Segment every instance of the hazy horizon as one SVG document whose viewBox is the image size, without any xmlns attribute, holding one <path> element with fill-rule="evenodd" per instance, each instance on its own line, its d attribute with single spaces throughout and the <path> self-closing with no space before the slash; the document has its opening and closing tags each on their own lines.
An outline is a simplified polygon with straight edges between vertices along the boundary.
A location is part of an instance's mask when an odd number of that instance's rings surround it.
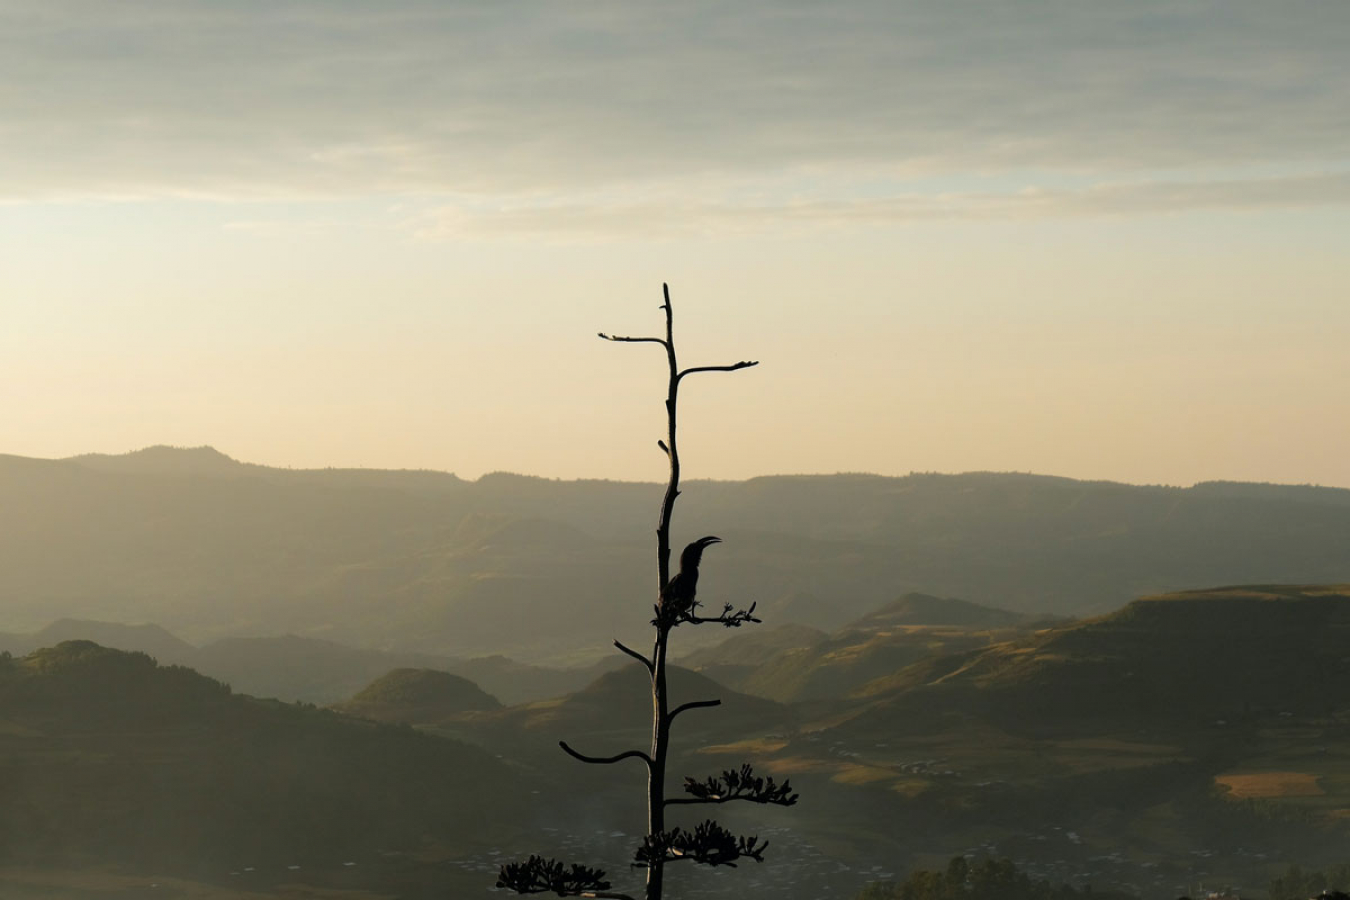
<svg viewBox="0 0 1350 900">
<path fill-rule="evenodd" d="M 119 451 L 89 451 L 58 457 L 26 457 L 50 462 L 77 461 L 84 457 L 125 457 L 156 450 L 185 451 L 209 450 L 242 465 L 282 470 L 309 471 L 338 470 L 424 472 L 452 475 L 462 480 L 473 482 L 491 475 L 510 475 L 559 481 L 602 481 L 624 483 L 662 485 L 666 476 L 665 470 L 646 478 L 624 478 L 601 476 L 560 477 L 525 471 L 496 468 L 470 473 L 450 468 L 363 465 L 343 466 L 334 464 L 300 465 L 245 459 L 211 444 L 184 446 L 160 443 Z M 1313 487 L 1350 490 L 1350 486 L 1307 482 L 1278 482 L 1209 478 L 1187 483 L 1152 482 L 1135 482 L 1109 478 L 1073 476 L 1051 471 L 974 469 L 970 470 L 913 470 L 905 472 L 883 472 L 839 469 L 832 471 L 762 472 L 734 478 L 722 478 L 710 476 L 689 476 L 686 481 L 738 482 L 758 478 L 808 478 L 842 476 L 901 478 L 913 476 L 1016 475 L 1038 478 L 1061 478 L 1089 483 L 1112 483 L 1138 487 L 1190 488 L 1200 484 L 1219 482 L 1262 484 L 1291 487 Z M 8 452 L 0 448 L 0 455 L 27 456 Z"/>
</svg>

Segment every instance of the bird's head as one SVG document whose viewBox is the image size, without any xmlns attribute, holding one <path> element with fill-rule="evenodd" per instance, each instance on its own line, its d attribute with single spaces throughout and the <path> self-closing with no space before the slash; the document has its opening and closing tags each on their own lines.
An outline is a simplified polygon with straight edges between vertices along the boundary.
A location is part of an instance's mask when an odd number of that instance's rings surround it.
<svg viewBox="0 0 1350 900">
<path fill-rule="evenodd" d="M 680 565 L 682 570 L 696 568 L 700 563 L 704 550 L 710 545 L 722 542 L 719 537 L 711 536 L 706 536 L 687 545 L 681 555 Z"/>
</svg>

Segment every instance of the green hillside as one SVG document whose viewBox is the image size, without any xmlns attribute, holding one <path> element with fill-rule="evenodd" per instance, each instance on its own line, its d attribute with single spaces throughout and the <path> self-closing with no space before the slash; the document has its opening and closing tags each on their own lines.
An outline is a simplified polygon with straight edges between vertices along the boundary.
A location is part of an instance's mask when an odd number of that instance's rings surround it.
<svg viewBox="0 0 1350 900">
<path fill-rule="evenodd" d="M 1259 713 L 1327 714 L 1350 704 L 1350 667 L 1344 664 L 1350 633 L 1350 586 L 1255 586 L 1159 595 L 1135 601 L 1114 614 L 1040 631 L 1033 636 L 954 656 L 931 659 L 869 684 L 863 693 L 900 707 L 915 708 L 939 702 L 948 707 L 966 704 L 984 716 L 1019 722 L 1027 727 L 1078 717 L 1105 717 L 1124 722 L 1133 718 L 1224 719 Z"/>
<path fill-rule="evenodd" d="M 682 662 L 736 689 L 781 702 L 835 702 L 851 696 L 872 681 L 886 677 L 919 661 L 986 647 L 1031 627 L 1035 620 L 1028 616 L 957 600 L 910 593 L 858 619 L 830 635 L 798 625 L 765 631 L 754 630 L 728 638 L 722 644 L 690 653 Z"/>
<path fill-rule="evenodd" d="M 673 775 L 703 776 L 743 761 L 791 782 L 804 798 L 788 829 L 759 809 L 727 809 L 730 819 L 771 838 L 780 852 L 763 870 L 764 886 L 797 900 L 853 894 L 874 865 L 897 873 L 960 853 L 1008 856 L 1033 877 L 1164 897 L 1199 872 L 1228 884 L 1260 885 L 1290 862 L 1331 865 L 1350 834 L 1350 680 L 1345 673 L 1350 586 L 1246 586 L 1151 596 L 1104 617 L 1026 631 L 875 622 L 875 631 L 844 630 L 824 640 L 804 630 L 728 644 L 709 661 L 759 654 L 770 674 L 809 644 L 820 700 L 782 704 L 725 688 L 698 672 L 671 670 L 673 703 L 721 697 L 721 708 L 689 711 L 678 722 Z M 414 710 L 401 718 L 433 724 L 424 731 L 354 720 L 330 711 L 243 698 L 197 673 L 78 641 L 0 662 L 1 889 L 55 872 L 97 872 L 113 885 L 129 871 L 224 885 L 243 864 L 275 873 L 259 896 L 280 896 L 294 864 L 312 890 L 348 890 L 346 897 L 429 897 L 447 872 L 466 893 L 481 890 L 491 848 L 535 847 L 542 822 L 547 851 L 620 866 L 640 810 L 640 765 L 585 766 L 565 756 L 558 740 L 599 756 L 647 744 L 650 700 L 645 671 L 631 662 L 564 696 L 514 706 L 443 713 L 448 705 L 484 696 L 449 674 L 400 672 L 371 686 L 367 700 Z M 858 683 L 870 667 L 911 645 L 923 658 Z"/>
<path fill-rule="evenodd" d="M 461 712 L 500 709 L 501 703 L 467 679 L 437 670 L 404 668 L 393 670 L 372 683 L 348 700 L 333 706 L 337 711 L 386 723 L 432 724 Z"/>
<path fill-rule="evenodd" d="M 801 825 L 820 844 L 861 847 L 900 871 L 956 851 L 1008 855 L 1040 879 L 1069 880 L 1146 895 L 1170 894 L 1202 872 L 1210 882 L 1261 886 L 1290 860 L 1327 865 L 1340 858 L 1350 819 L 1350 586 L 1274 586 L 1240 587 L 1150 596 L 1107 616 L 1008 636 L 984 646 L 930 655 L 826 703 L 797 704 L 802 728 L 783 740 L 742 741 L 739 750 L 763 769 L 789 774 L 818 812 Z M 853 661 L 820 658 L 823 669 L 848 668 Z M 889 845 L 873 836 L 897 835 Z"/>
<path fill-rule="evenodd" d="M 874 680 L 885 677 L 918 661 L 975 648 L 987 647 L 994 638 L 990 633 L 959 628 L 936 628 L 917 626 L 871 633 L 852 631 L 842 632 L 812 647 L 786 651 L 742 676 L 736 686 L 749 693 L 784 702 L 829 701 L 848 697 Z"/>
</svg>

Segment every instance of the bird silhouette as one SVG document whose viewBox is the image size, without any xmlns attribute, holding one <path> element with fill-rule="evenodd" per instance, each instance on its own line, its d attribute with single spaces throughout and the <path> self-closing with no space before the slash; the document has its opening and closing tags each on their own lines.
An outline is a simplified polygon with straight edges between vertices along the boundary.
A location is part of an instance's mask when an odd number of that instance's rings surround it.
<svg viewBox="0 0 1350 900">
<path fill-rule="evenodd" d="M 699 568 L 704 550 L 712 544 L 721 542 L 720 538 L 713 536 L 706 536 L 687 545 L 681 554 L 679 571 L 667 584 L 660 596 L 659 611 L 660 617 L 666 621 L 673 622 L 692 612 L 695 605 Z"/>
</svg>

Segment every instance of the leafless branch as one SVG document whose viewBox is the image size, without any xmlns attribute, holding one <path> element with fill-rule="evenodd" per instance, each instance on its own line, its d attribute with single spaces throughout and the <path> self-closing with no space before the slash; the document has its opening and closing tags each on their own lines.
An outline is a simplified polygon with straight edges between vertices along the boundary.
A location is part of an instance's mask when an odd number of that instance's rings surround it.
<svg viewBox="0 0 1350 900">
<path fill-rule="evenodd" d="M 609 757 L 593 757 L 580 753 L 572 748 L 564 741 L 559 742 L 562 749 L 571 756 L 583 762 L 593 764 L 613 764 L 628 758 L 638 758 L 643 760 L 650 768 L 653 764 L 651 757 L 645 752 L 638 750 L 631 750 Z"/>
<path fill-rule="evenodd" d="M 757 603 L 752 603 L 748 609 L 742 610 L 734 610 L 731 604 L 725 604 L 723 612 L 716 617 L 701 617 L 694 614 L 692 610 L 680 620 L 694 624 L 718 623 L 728 627 L 738 627 L 743 624 L 762 622 L 754 614 Z"/>
<path fill-rule="evenodd" d="M 606 334 L 601 332 L 597 335 L 604 340 L 615 342 L 631 342 L 635 343 L 648 342 L 660 344 L 664 346 L 668 346 L 666 339 L 655 337 L 645 337 L 615 336 Z"/>
<path fill-rule="evenodd" d="M 614 640 L 613 643 L 616 648 L 643 664 L 650 671 L 654 670 L 654 663 L 647 657 L 641 653 L 626 646 L 618 640 Z"/>
<path fill-rule="evenodd" d="M 718 699 L 708 700 L 692 701 L 681 704 L 669 713 L 668 717 L 668 721 L 672 721 L 681 713 L 690 709 L 703 708 L 710 708 L 720 706 L 722 701 Z"/>
<path fill-rule="evenodd" d="M 730 365 L 692 367 L 679 372 L 676 377 L 677 381 L 690 374 L 705 372 L 729 372 L 751 367 L 758 365 L 758 361 L 741 361 Z"/>
</svg>

